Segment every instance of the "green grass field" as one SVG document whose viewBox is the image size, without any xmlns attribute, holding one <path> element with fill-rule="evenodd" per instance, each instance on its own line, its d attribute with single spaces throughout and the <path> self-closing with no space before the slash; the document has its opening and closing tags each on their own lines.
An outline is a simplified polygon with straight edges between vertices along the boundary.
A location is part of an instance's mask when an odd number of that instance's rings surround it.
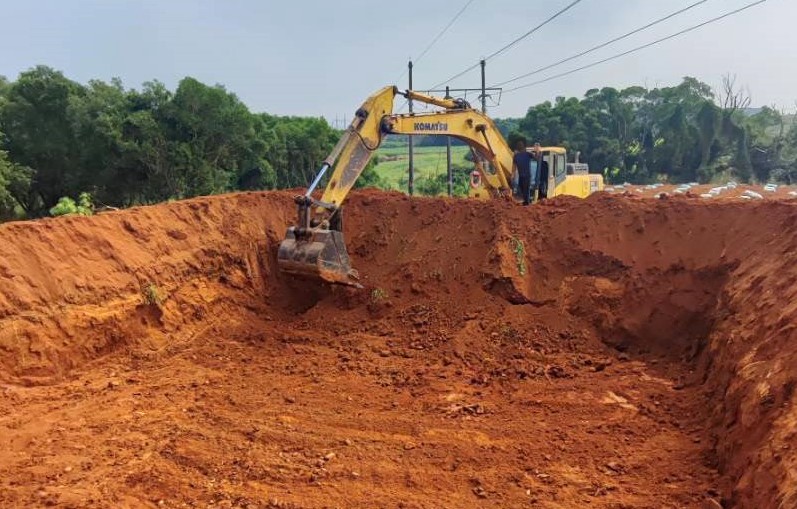
<svg viewBox="0 0 797 509">
<path fill-rule="evenodd" d="M 408 149 L 406 144 L 392 143 L 380 147 L 377 151 L 378 163 L 375 168 L 378 175 L 386 180 L 389 189 L 406 191 L 406 184 L 402 185 L 402 180 L 406 182 L 408 170 Z M 416 178 L 426 178 L 446 173 L 446 147 L 430 147 L 414 147 L 414 162 Z M 469 148 L 465 146 L 452 146 L 452 165 L 467 166 L 473 165 L 464 158 L 469 152 Z"/>
</svg>

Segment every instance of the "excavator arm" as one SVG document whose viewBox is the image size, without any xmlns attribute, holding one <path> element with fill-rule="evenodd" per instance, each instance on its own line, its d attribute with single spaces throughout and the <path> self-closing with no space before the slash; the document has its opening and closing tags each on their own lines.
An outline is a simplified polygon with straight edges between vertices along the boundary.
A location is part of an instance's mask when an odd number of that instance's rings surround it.
<svg viewBox="0 0 797 509">
<path fill-rule="evenodd" d="M 381 89 L 367 99 L 355 114 L 354 119 L 330 154 L 324 161 L 315 179 L 304 195 L 294 198 L 298 208 L 298 223 L 288 228 L 285 239 L 280 245 L 278 255 L 279 266 L 284 272 L 317 278 L 329 282 L 358 286 L 358 274 L 351 266 L 343 237 L 341 207 L 357 180 L 386 135 L 392 134 L 452 136 L 465 142 L 478 155 L 476 166 L 487 188 L 497 196 L 509 191 L 512 172 L 512 152 L 491 119 L 472 108 L 464 100 L 434 97 L 414 91 L 401 92 L 393 86 Z M 393 106 L 396 95 L 442 108 L 437 112 L 419 114 L 393 114 Z M 312 195 L 329 168 L 333 170 L 321 199 L 315 199 Z"/>
<path fill-rule="evenodd" d="M 399 91 L 393 86 L 383 88 L 368 98 L 356 112 L 354 119 L 322 166 L 321 175 L 327 168 L 335 166 L 321 200 L 322 209 L 333 211 L 340 207 L 383 139 L 381 128 L 382 119 L 392 113 L 394 100 Z M 314 190 L 312 185 L 307 194 Z"/>
<path fill-rule="evenodd" d="M 401 92 L 395 87 L 385 87 L 367 99 L 355 114 L 355 118 L 322 166 L 322 171 L 334 165 L 334 170 L 321 200 L 322 207 L 331 210 L 341 205 L 384 138 L 388 134 L 452 136 L 465 142 L 482 158 L 490 163 L 495 172 L 491 173 L 484 170 L 482 177 L 488 187 L 496 191 L 508 188 L 512 172 L 512 153 L 493 121 L 482 113 L 472 109 L 462 100 L 435 97 L 414 91 Z M 393 114 L 393 104 L 397 94 L 412 100 L 444 108 L 441 112 L 419 114 Z"/>
<path fill-rule="evenodd" d="M 491 120 L 480 112 L 472 109 L 463 110 L 443 111 L 425 114 L 407 115 L 395 115 L 387 117 L 383 120 L 383 132 L 390 134 L 417 135 L 444 135 L 453 137 L 464 142 L 484 161 L 488 162 L 493 171 L 487 171 L 484 164 L 476 164 L 483 181 L 496 195 L 509 190 L 513 169 L 513 153 L 509 148 L 500 132 Z"/>
</svg>

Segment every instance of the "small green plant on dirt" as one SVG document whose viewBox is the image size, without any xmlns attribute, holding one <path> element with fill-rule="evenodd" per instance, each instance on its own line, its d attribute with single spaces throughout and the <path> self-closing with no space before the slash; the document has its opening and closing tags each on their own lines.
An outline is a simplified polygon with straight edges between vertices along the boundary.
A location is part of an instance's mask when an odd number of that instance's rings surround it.
<svg viewBox="0 0 797 509">
<path fill-rule="evenodd" d="M 388 295 L 387 291 L 381 288 L 374 288 L 371 292 L 371 300 L 375 303 L 383 301 L 387 299 Z"/>
<path fill-rule="evenodd" d="M 90 194 L 85 192 L 80 194 L 77 202 L 69 197 L 62 197 L 55 206 L 51 208 L 49 212 L 53 216 L 78 215 L 89 216 L 93 214 L 94 208 Z"/>
<path fill-rule="evenodd" d="M 515 255 L 518 272 L 522 276 L 526 274 L 525 255 L 525 247 L 522 241 L 516 237 L 510 237 L 510 246 L 512 251 Z"/>
<path fill-rule="evenodd" d="M 161 291 L 156 285 L 152 283 L 148 283 L 142 287 L 142 295 L 144 300 L 147 305 L 154 306 L 160 306 L 165 299 L 164 295 Z"/>
</svg>

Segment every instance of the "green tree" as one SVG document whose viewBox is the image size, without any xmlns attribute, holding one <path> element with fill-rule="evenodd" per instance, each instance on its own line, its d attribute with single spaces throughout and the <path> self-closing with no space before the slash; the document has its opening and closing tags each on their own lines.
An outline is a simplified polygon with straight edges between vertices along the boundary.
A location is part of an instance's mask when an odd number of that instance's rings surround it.
<svg viewBox="0 0 797 509">
<path fill-rule="evenodd" d="M 274 186 L 278 188 L 288 188 L 305 186 L 309 184 L 339 138 L 340 133 L 335 131 L 323 118 L 278 117 L 261 113 L 260 117 L 265 126 L 264 135 L 266 135 L 269 148 L 266 158 L 274 170 L 275 176 Z"/>
<path fill-rule="evenodd" d="M 687 181 L 698 179 L 707 181 L 724 169 L 732 169 L 738 179 L 747 180 L 754 176 L 751 171 L 755 166 L 757 178 L 761 181 L 778 159 L 783 147 L 760 132 L 770 132 L 777 119 L 769 113 L 749 125 L 739 107 L 740 97 L 728 102 L 717 98 L 709 85 L 687 76 L 677 86 L 648 89 L 636 86 L 620 90 L 605 88 L 588 90 L 583 99 L 558 97 L 553 103 L 545 102 L 530 108 L 518 125 L 520 133 L 531 142 L 538 141 L 544 145 L 562 145 L 571 152 L 579 151 L 593 169 L 612 176 L 612 180 L 630 180 L 641 183 L 658 180 Z M 755 156 L 750 155 L 750 146 L 756 147 Z M 767 156 L 761 156 L 762 146 Z"/>
<path fill-rule="evenodd" d="M 790 173 L 784 169 L 789 168 L 789 162 L 784 155 L 788 142 L 786 121 L 781 113 L 771 107 L 763 107 L 760 111 L 743 119 L 749 137 L 750 153 L 750 162 L 756 179 L 760 182 L 765 182 L 773 178 L 779 180 L 790 179 Z M 781 170 L 775 174 L 775 170 Z"/>
<path fill-rule="evenodd" d="M 22 212 L 22 208 L 18 198 L 27 196 L 31 182 L 32 171 L 28 168 L 22 166 L 12 162 L 8 158 L 8 154 L 4 151 L 0 151 L 0 220 L 7 220 L 17 217 Z"/>
<path fill-rule="evenodd" d="M 64 77 L 62 73 L 45 66 L 39 66 L 21 74 L 17 80 L 8 87 L 0 115 L 0 127 L 6 136 L 5 147 L 14 162 L 32 168 L 35 173 L 27 196 L 20 199 L 20 203 L 25 210 L 35 215 L 43 213 L 62 196 L 70 194 L 77 189 L 79 168 L 79 153 L 81 141 L 76 138 L 68 115 L 68 110 L 71 97 L 84 94 L 85 90 L 82 86 Z"/>
<path fill-rule="evenodd" d="M 698 126 L 700 153 L 700 165 L 698 170 L 700 179 L 706 181 L 710 180 L 711 175 L 713 172 L 710 166 L 712 155 L 712 149 L 717 141 L 722 125 L 722 111 L 712 102 L 706 101 L 700 108 L 697 113 L 696 120 Z"/>
<path fill-rule="evenodd" d="M 129 164 L 131 146 L 124 136 L 125 124 L 131 112 L 130 96 L 119 79 L 113 79 L 110 84 L 97 80 L 90 81 L 83 94 L 71 96 L 67 112 L 75 138 L 81 140 L 78 155 L 78 165 L 74 178 L 76 189 L 89 189 L 101 203 L 117 205 L 127 205 L 135 187 L 133 164 Z"/>
<path fill-rule="evenodd" d="M 211 194 L 230 190 L 235 179 L 248 168 L 246 163 L 258 163 L 251 152 L 255 132 L 253 119 L 247 108 L 235 95 L 228 92 L 220 85 L 209 87 L 192 78 L 185 78 L 180 83 L 165 111 L 163 126 L 171 143 L 171 161 L 180 178 L 173 180 L 169 193 L 174 196 L 189 196 L 201 194 Z"/>
</svg>

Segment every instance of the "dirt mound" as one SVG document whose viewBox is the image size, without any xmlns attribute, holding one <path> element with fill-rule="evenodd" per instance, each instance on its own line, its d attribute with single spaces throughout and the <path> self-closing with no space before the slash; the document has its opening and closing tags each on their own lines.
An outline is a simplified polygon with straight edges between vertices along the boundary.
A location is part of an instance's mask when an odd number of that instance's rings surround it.
<svg viewBox="0 0 797 509">
<path fill-rule="evenodd" d="M 86 217 L 0 225 L 0 451 L 0 505 L 273 507 L 617 507 L 796 507 L 794 386 L 797 370 L 797 204 L 788 201 L 712 202 L 680 197 L 652 200 L 596 195 L 586 200 L 560 198 L 527 208 L 501 202 L 409 198 L 398 193 L 355 193 L 345 212 L 349 251 L 366 290 L 311 285 L 276 272 L 276 247 L 295 212 L 289 192 L 234 194 Z"/>
</svg>

